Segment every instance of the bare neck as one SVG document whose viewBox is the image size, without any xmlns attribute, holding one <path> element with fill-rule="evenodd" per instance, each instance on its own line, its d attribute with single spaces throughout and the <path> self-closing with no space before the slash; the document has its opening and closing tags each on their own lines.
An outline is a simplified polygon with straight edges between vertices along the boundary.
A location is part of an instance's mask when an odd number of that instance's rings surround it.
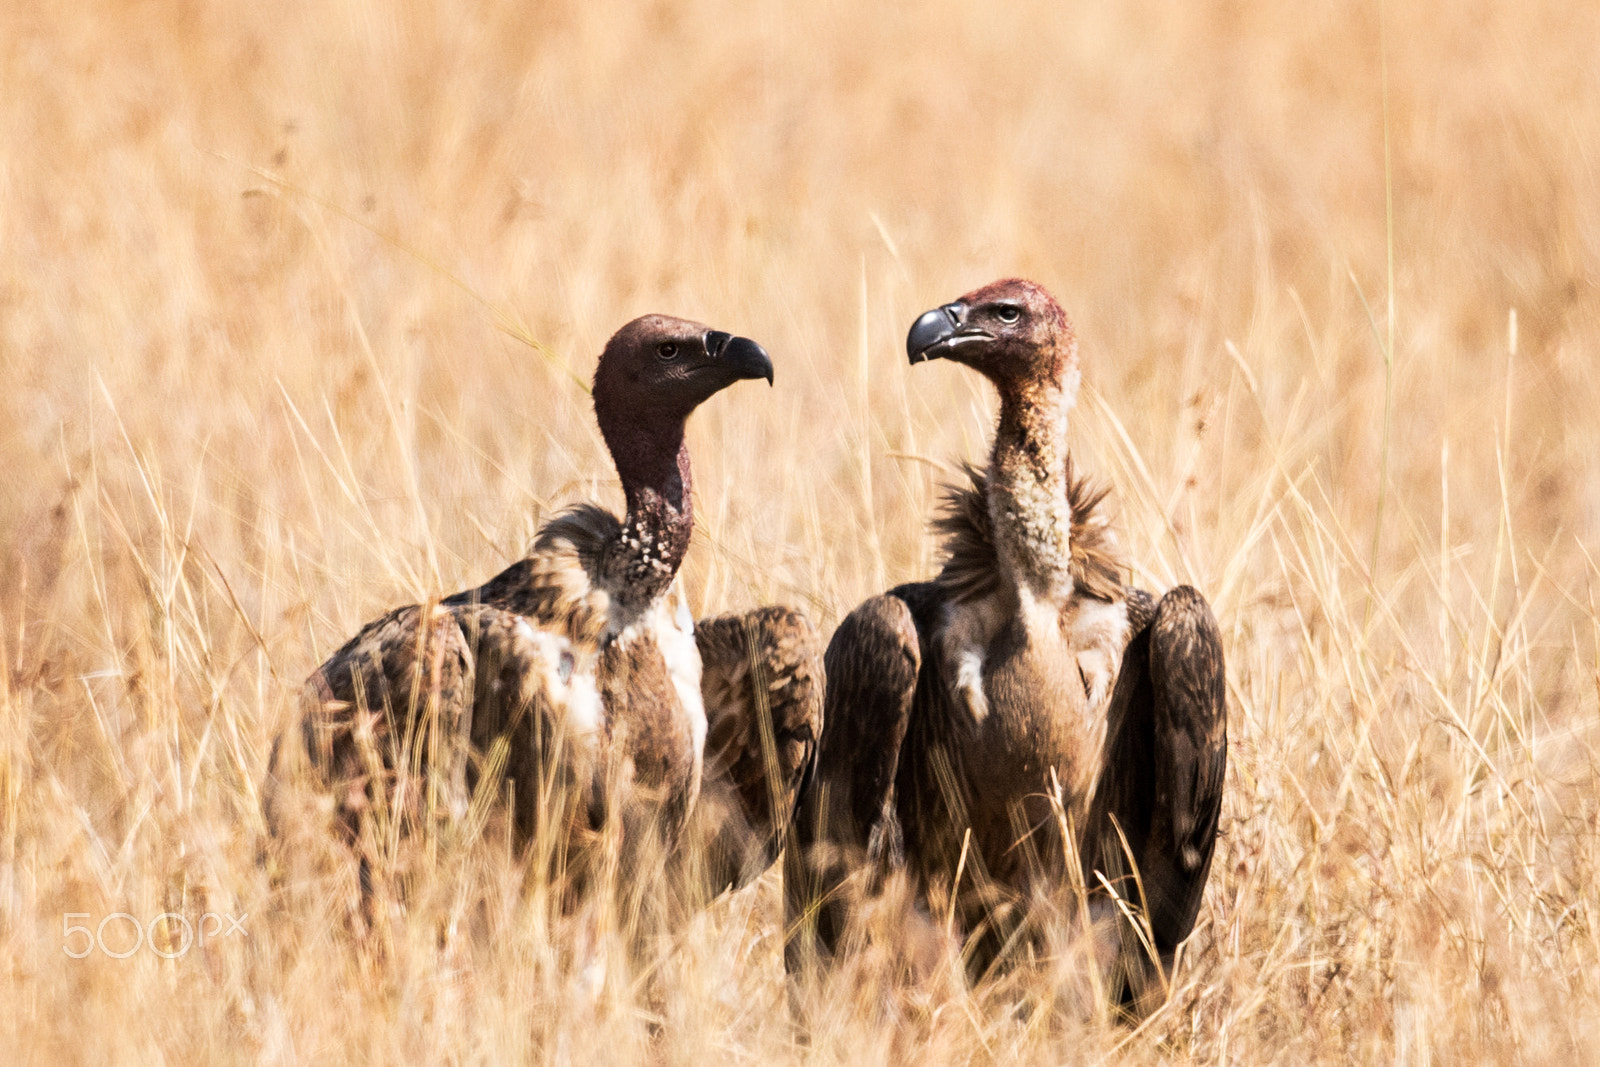
<svg viewBox="0 0 1600 1067">
<path fill-rule="evenodd" d="M 687 551 L 692 533 L 691 468 L 681 419 L 661 424 L 629 424 L 605 435 L 623 484 L 627 507 L 621 532 L 602 564 L 608 583 L 627 603 L 643 608 L 669 588 Z"/>
<path fill-rule="evenodd" d="M 1067 418 L 1072 396 L 1058 379 L 1002 384 L 1000 416 L 990 461 L 988 503 L 1000 564 L 1019 591 L 1060 604 L 1070 596 L 1075 585 L 1071 574 L 1071 507 L 1068 492 L 1067 457 Z"/>
</svg>

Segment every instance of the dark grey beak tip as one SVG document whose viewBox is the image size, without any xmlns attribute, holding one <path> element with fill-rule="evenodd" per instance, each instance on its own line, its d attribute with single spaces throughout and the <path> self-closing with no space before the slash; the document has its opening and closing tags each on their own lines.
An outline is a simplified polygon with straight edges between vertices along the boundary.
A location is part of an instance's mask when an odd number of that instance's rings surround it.
<svg viewBox="0 0 1600 1067">
<path fill-rule="evenodd" d="M 910 362 L 914 365 L 936 357 L 938 353 L 930 354 L 931 349 L 953 336 L 959 326 L 960 315 L 965 309 L 953 304 L 930 310 L 919 316 L 913 324 L 907 336 L 907 351 Z"/>
<path fill-rule="evenodd" d="M 766 379 L 771 386 L 774 380 L 774 371 L 770 357 L 762 346 L 750 339 L 740 336 L 735 336 L 726 341 L 722 348 L 720 359 L 742 379 Z"/>
</svg>

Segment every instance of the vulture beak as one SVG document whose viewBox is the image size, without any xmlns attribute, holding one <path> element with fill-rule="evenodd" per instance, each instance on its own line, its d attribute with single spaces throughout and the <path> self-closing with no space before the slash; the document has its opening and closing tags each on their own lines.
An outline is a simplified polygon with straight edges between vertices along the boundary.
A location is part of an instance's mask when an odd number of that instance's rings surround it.
<svg viewBox="0 0 1600 1067">
<path fill-rule="evenodd" d="M 719 363 L 737 379 L 766 379 L 771 386 L 774 378 L 773 367 L 769 355 L 762 346 L 750 339 L 740 336 L 733 336 L 719 330 L 711 330 L 706 333 L 704 341 L 707 352 L 711 359 Z"/>
<path fill-rule="evenodd" d="M 958 345 L 975 341 L 993 340 L 993 335 L 984 330 L 964 327 L 964 322 L 969 309 L 965 304 L 957 301 L 926 312 L 913 323 L 907 338 L 907 351 L 910 363 L 914 365 L 931 359 L 949 356 Z"/>
</svg>

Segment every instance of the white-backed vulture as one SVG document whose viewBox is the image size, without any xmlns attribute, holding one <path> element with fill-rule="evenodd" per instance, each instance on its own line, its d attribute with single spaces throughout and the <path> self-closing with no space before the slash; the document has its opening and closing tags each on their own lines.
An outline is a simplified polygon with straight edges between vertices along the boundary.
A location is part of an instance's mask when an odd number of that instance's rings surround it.
<svg viewBox="0 0 1600 1067">
<path fill-rule="evenodd" d="M 1038 285 L 1015 279 L 996 282 L 917 318 L 906 342 L 911 364 L 947 357 L 983 373 L 1000 391 L 1000 413 L 988 467 L 949 489 L 935 527 L 944 537 L 944 565 L 934 580 L 904 585 L 866 601 L 842 622 L 826 650 L 827 700 L 817 765 L 797 808 L 795 859 L 788 864 L 789 967 L 840 951 L 852 911 L 851 870 L 904 868 L 925 907 L 954 908 L 976 976 L 1029 940 L 1047 914 L 1065 904 L 1071 863 L 1079 863 L 1104 935 L 1114 939 L 1113 991 L 1121 1003 L 1147 1004 L 1176 947 L 1192 930 L 1213 851 L 1226 759 L 1223 653 L 1218 627 L 1204 599 L 1190 587 L 1175 588 L 1158 601 L 1123 584 L 1123 569 L 1100 491 L 1073 474 L 1066 423 L 1081 380 L 1074 331 L 1056 301 Z M 1147 915 L 1159 971 L 1106 884 L 1136 913 Z M 1143 893 L 1128 875 L 1136 865 Z"/>
<path fill-rule="evenodd" d="M 651 314 L 628 323 L 608 341 L 595 372 L 593 398 L 598 425 L 621 478 L 627 510 L 621 519 L 594 505 L 577 505 L 541 528 L 530 554 L 476 589 L 394 611 L 367 626 L 311 675 L 302 729 L 285 735 L 274 758 L 274 786 L 294 771 L 294 751 L 306 752 L 318 780 L 334 786 L 337 814 L 369 873 L 362 822 L 374 808 L 408 823 L 463 817 L 481 781 L 496 795 L 510 794 L 519 838 L 552 831 L 562 854 L 615 818 L 627 849 L 653 837 L 708 895 L 749 880 L 770 864 L 786 829 L 801 776 L 810 764 L 822 708 L 821 643 L 804 614 L 773 606 L 694 624 L 675 578 L 692 531 L 691 468 L 684 436 L 686 419 L 699 404 L 739 379 L 772 379 L 772 363 L 761 345 L 697 323 Z"/>
</svg>

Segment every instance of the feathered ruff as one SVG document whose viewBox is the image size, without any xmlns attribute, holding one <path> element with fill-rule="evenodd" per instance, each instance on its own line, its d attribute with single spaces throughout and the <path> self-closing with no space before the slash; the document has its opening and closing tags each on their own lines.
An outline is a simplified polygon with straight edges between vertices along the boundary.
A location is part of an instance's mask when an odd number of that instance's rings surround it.
<svg viewBox="0 0 1600 1067">
<path fill-rule="evenodd" d="M 988 505 L 987 473 L 970 463 L 961 464 L 968 484 L 947 484 L 932 528 L 942 536 L 946 560 L 936 582 L 952 602 L 986 598 L 998 590 L 1002 582 Z M 1125 597 L 1122 576 L 1125 566 L 1105 505 L 1110 489 L 1086 476 L 1075 477 L 1070 455 L 1066 465 L 1068 496 L 1072 516 L 1070 572 L 1079 593 L 1110 603 Z"/>
</svg>

